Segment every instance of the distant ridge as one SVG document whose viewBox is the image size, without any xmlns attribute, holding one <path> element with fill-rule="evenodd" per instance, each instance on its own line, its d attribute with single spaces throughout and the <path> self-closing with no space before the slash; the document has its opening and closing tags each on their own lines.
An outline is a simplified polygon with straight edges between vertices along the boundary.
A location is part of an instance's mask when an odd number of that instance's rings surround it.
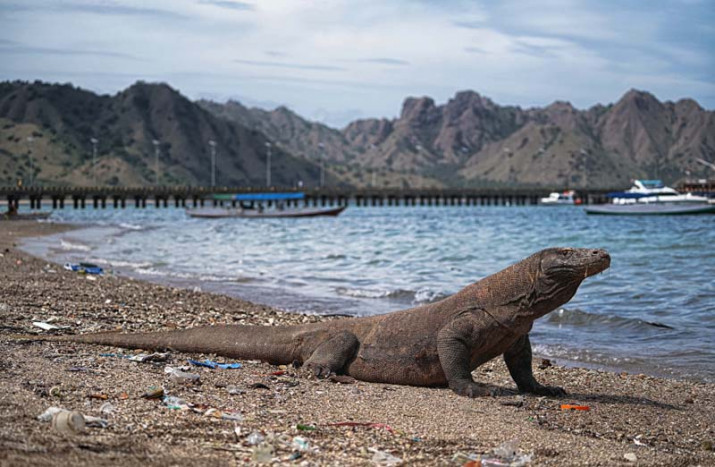
<svg viewBox="0 0 715 467">
<path fill-rule="evenodd" d="M 715 161 L 715 112 L 705 110 L 691 99 L 663 103 L 647 92 L 630 90 L 615 103 L 579 110 L 561 100 L 543 108 L 524 109 L 514 106 L 501 106 L 473 91 L 462 91 L 440 106 L 428 97 L 405 98 L 399 118 L 356 120 L 340 130 L 305 119 L 284 106 L 271 111 L 246 107 L 238 102 L 190 101 L 166 84 L 137 83 L 114 96 L 102 96 L 68 85 L 20 82 L 0 82 L 0 179 L 9 184 L 31 172 L 28 153 L 31 149 L 38 182 L 82 185 L 92 183 L 90 138 L 97 138 L 100 161 L 97 168 L 98 183 L 118 185 L 145 185 L 154 183 L 154 139 L 161 141 L 160 184 L 210 184 L 209 139 L 218 142 L 218 185 L 265 185 L 266 142 L 271 142 L 273 185 L 288 187 L 302 181 L 306 187 L 320 183 L 320 162 L 324 160 L 327 185 L 384 186 L 399 187 L 424 186 L 545 185 L 577 188 L 626 186 L 633 177 L 661 178 L 670 184 L 686 177 L 713 177 L 696 159 Z M 35 135 L 30 144 L 26 138 Z"/>
</svg>

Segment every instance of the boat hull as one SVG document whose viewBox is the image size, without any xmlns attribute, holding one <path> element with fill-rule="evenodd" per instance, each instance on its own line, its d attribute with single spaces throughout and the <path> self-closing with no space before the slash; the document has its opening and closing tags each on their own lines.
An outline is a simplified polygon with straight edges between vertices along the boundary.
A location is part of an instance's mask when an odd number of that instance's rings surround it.
<svg viewBox="0 0 715 467">
<path fill-rule="evenodd" d="M 711 204 L 690 204 L 692 205 L 683 204 L 646 203 L 636 203 L 632 204 L 615 204 L 597 205 L 589 206 L 584 209 L 587 214 L 598 215 L 683 215 L 708 214 L 715 213 L 715 205 Z"/>
<path fill-rule="evenodd" d="M 261 211 L 254 209 L 228 208 L 189 209 L 185 211 L 190 217 L 215 219 L 220 218 L 290 218 L 313 217 L 318 217 L 322 216 L 333 217 L 337 216 L 345 210 L 345 206 L 334 208 L 303 208 L 276 210 L 269 209 Z"/>
</svg>

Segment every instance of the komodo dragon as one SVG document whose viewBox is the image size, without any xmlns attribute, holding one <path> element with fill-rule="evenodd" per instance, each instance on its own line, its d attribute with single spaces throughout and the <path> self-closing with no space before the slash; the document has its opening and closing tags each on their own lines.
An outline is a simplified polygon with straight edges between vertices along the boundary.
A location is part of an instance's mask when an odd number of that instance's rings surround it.
<svg viewBox="0 0 715 467">
<path fill-rule="evenodd" d="M 146 349 L 171 349 L 184 352 L 209 353 L 240 359 L 258 359 L 274 364 L 301 363 L 320 378 L 335 373 L 347 374 L 361 381 L 422 386 L 448 386 L 462 396 L 475 397 L 491 394 L 487 388 L 473 381 L 471 372 L 484 363 L 502 354 L 511 375 L 521 392 L 552 396 L 566 394 L 562 388 L 539 385 L 532 374 L 532 353 L 529 335 L 534 320 L 567 303 L 574 295 L 583 280 L 608 268 L 611 259 L 606 251 L 595 249 L 553 248 L 541 251 L 438 302 L 383 315 L 282 327 L 227 325 L 208 326 L 174 331 L 130 334 L 116 333 L 58 336 L 58 340 Z"/>
</svg>

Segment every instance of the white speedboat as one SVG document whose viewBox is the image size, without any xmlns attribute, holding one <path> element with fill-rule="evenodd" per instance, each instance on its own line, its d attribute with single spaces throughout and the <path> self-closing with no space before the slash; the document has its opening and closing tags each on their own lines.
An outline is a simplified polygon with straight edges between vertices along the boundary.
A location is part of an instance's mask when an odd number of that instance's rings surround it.
<svg viewBox="0 0 715 467">
<path fill-rule="evenodd" d="M 670 187 L 666 187 L 660 180 L 635 180 L 632 188 L 623 192 L 615 192 L 608 195 L 612 202 L 608 204 L 586 206 L 585 211 L 589 214 L 627 215 L 666 215 L 689 214 L 702 214 L 715 212 L 715 206 L 708 198 L 690 193 L 683 194 Z"/>
<path fill-rule="evenodd" d="M 580 200 L 575 197 L 575 190 L 567 190 L 561 193 L 557 192 L 552 192 L 548 197 L 540 198 L 540 204 L 549 206 L 566 205 L 571 205 L 580 204 Z"/>
</svg>

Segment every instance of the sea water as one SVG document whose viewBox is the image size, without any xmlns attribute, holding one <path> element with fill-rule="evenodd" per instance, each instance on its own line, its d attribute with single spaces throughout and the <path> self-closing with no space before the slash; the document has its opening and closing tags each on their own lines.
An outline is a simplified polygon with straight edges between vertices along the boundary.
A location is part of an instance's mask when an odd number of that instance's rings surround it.
<svg viewBox="0 0 715 467">
<path fill-rule="evenodd" d="M 586 279 L 570 303 L 535 322 L 531 340 L 536 354 L 582 365 L 715 382 L 715 216 L 686 216 L 626 217 L 588 216 L 578 207 L 352 207 L 336 218 L 270 219 L 192 219 L 179 209 L 71 210 L 54 211 L 52 221 L 88 224 L 88 228 L 31 241 L 24 248 L 56 262 L 81 261 L 96 262 L 114 272 L 163 283 L 228 294 L 291 311 L 322 314 L 373 315 L 431 302 L 442 298 L 541 249 L 553 246 L 606 248 L 612 256 L 611 268 L 602 274 Z"/>
</svg>

